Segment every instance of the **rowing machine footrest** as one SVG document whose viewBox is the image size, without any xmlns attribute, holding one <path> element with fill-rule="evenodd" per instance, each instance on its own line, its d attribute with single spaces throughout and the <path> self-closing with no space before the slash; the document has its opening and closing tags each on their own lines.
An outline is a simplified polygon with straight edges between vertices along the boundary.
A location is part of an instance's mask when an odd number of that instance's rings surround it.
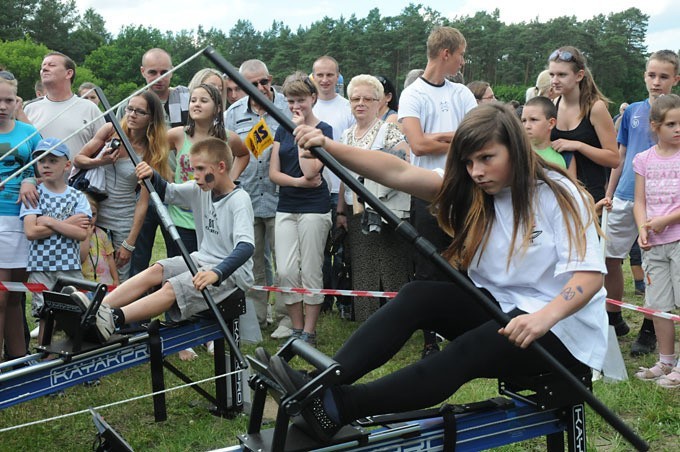
<svg viewBox="0 0 680 452">
<path fill-rule="evenodd" d="M 69 353 L 80 353 L 85 343 L 98 344 L 102 343 L 95 329 L 96 313 L 107 291 L 107 287 L 103 284 L 94 284 L 88 281 L 71 279 L 66 280 L 77 288 L 94 289 L 92 301 L 87 309 L 83 310 L 71 297 L 71 291 L 67 290 L 62 279 L 59 279 L 52 291 L 45 291 L 42 313 L 46 321 L 41 347 L 49 347 L 52 342 L 55 329 L 64 331 L 73 345 Z"/>
<path fill-rule="evenodd" d="M 573 389 L 570 383 L 557 374 L 550 372 L 542 374 L 499 379 L 499 393 L 531 404 L 542 410 L 564 407 L 584 402 Z M 592 372 L 589 367 L 583 365 L 568 369 L 588 390 L 592 391 Z"/>
</svg>

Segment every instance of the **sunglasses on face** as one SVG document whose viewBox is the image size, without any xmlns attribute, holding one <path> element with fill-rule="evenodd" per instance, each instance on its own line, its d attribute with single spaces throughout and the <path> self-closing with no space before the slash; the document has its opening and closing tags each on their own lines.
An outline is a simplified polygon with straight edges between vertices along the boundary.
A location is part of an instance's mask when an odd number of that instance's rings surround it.
<svg viewBox="0 0 680 452">
<path fill-rule="evenodd" d="M 4 71 L 0 71 L 0 78 L 10 81 L 15 80 L 15 78 L 13 74 L 11 72 L 3 70 Z"/>
<path fill-rule="evenodd" d="M 574 56 L 571 52 L 567 51 L 563 51 L 558 49 L 553 52 L 549 57 L 549 61 L 555 61 L 560 60 L 566 62 L 571 62 L 574 60 Z"/>
<path fill-rule="evenodd" d="M 262 78 L 262 79 L 255 81 L 252 82 L 253 86 L 257 88 L 260 85 L 264 87 L 268 85 L 269 83 L 269 79 L 267 78 Z"/>
</svg>

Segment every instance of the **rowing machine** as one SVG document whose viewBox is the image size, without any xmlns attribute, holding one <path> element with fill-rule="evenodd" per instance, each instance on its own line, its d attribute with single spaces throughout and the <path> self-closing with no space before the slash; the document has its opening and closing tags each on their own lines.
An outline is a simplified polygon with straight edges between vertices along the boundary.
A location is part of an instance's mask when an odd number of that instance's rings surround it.
<svg viewBox="0 0 680 452">
<path fill-rule="evenodd" d="M 552 452 L 564 449 L 564 431 L 568 433 L 568 451 L 584 451 L 586 446 L 584 406 L 583 401 L 574 399 L 567 383 L 552 374 L 501 381 L 499 385 L 501 394 L 509 397 L 498 397 L 480 402 L 457 405 L 446 404 L 439 408 L 365 418 L 343 428 L 333 439 L 331 444 L 323 444 L 312 438 L 295 425 L 298 413 L 326 386 L 340 380 L 343 370 L 339 364 L 300 340 L 291 340 L 277 353 L 288 361 L 294 356 L 300 356 L 316 368 L 316 377 L 294 394 L 287 394 L 270 375 L 266 364 L 251 356 L 246 357 L 255 371 L 249 382 L 255 393 L 248 432 L 239 436 L 240 445 L 222 449 L 226 451 L 273 451 L 346 450 L 361 451 L 452 450 L 467 451 L 487 449 L 543 436 L 547 438 L 547 449 Z M 267 393 L 273 396 L 279 403 L 275 428 L 261 431 L 264 403 Z M 590 369 L 584 366 L 575 370 L 583 383 L 590 385 Z M 291 418 L 295 424 L 289 426 Z"/>
<path fill-rule="evenodd" d="M 66 292 L 45 291 L 47 326 L 56 323 L 55 328 L 48 328 L 36 354 L 0 364 L 0 409 L 5 408 L 122 370 L 134 366 L 148 362 L 152 363 L 152 384 L 154 392 L 164 389 L 163 369 L 167 369 L 186 382 L 192 381 L 163 358 L 187 348 L 215 340 L 215 375 L 224 375 L 229 369 L 240 370 L 239 363 L 231 353 L 227 358 L 221 326 L 208 311 L 187 322 L 164 325 L 155 320 L 148 328 L 129 334 L 115 334 L 105 343 L 98 342 L 96 335 L 90 331 L 94 322 L 95 308 L 105 292 L 105 287 L 81 280 L 63 279 L 53 288 L 59 290 L 68 285 L 83 288 L 95 289 L 95 300 L 84 313 Z M 192 387 L 215 406 L 214 413 L 221 416 L 230 416 L 242 411 L 249 394 L 242 391 L 242 375 L 238 371 L 228 379 L 224 377 L 216 380 L 216 393 L 214 398 L 197 386 Z M 231 334 L 238 335 L 239 327 L 239 316 L 245 313 L 245 297 L 242 291 L 238 291 L 218 305 L 220 314 L 229 326 Z M 164 396 L 160 393 L 154 397 L 154 410 L 156 421 L 166 419 Z M 65 329 L 67 337 L 58 341 L 53 338 L 56 329 Z M 44 359 L 50 354 L 55 355 L 55 359 Z"/>
</svg>

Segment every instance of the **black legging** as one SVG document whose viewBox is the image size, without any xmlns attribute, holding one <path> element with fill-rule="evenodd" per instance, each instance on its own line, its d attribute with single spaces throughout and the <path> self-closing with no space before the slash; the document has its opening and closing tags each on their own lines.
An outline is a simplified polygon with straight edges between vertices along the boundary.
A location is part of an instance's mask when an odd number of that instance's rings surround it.
<svg viewBox="0 0 680 452">
<path fill-rule="evenodd" d="M 443 402 L 463 384 L 476 378 L 494 378 L 518 375 L 532 375 L 545 371 L 549 368 L 536 353 L 519 348 L 510 343 L 507 338 L 497 333 L 499 326 L 478 304 L 468 299 L 459 287 L 451 283 L 427 281 L 415 281 L 404 286 L 397 296 L 363 323 L 333 358 L 344 367 L 343 386 L 332 388 L 343 424 L 366 416 L 426 408 Z M 416 330 L 434 330 L 451 341 L 442 351 L 369 383 L 352 385 L 357 380 L 370 371 L 384 364 L 398 352 Z M 541 344 L 567 367 L 577 366 L 578 362 L 552 333 L 548 333 Z M 509 315 L 514 317 L 524 313 L 515 309 Z"/>
</svg>

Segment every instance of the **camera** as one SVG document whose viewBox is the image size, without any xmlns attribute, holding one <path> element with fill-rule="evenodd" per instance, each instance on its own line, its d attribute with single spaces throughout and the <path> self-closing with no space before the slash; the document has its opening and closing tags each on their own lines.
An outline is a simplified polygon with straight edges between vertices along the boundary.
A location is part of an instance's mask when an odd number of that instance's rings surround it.
<svg viewBox="0 0 680 452">
<path fill-rule="evenodd" d="M 110 143 L 109 147 L 110 147 L 112 151 L 115 150 L 116 150 L 120 147 L 121 143 L 121 142 L 119 139 L 115 138 L 113 138 Z"/>
</svg>

